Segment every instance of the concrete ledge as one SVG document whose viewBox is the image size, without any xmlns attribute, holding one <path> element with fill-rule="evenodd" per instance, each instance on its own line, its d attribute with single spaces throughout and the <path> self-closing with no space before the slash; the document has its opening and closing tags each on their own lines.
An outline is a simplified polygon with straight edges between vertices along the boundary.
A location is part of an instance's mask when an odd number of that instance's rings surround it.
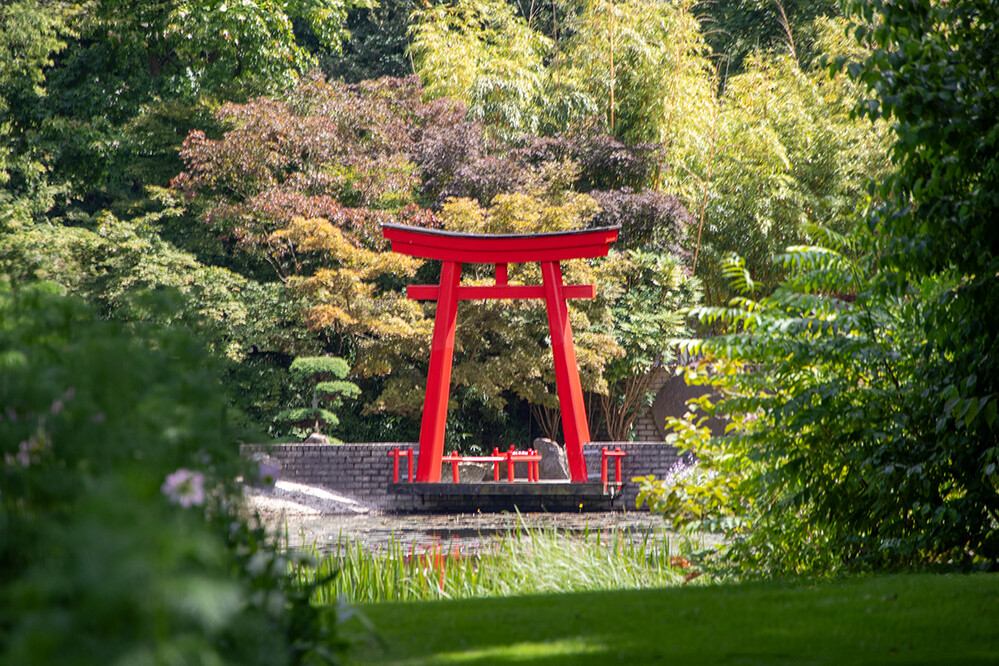
<svg viewBox="0 0 999 666">
<path fill-rule="evenodd" d="M 407 497 L 410 501 L 404 503 L 408 511 L 420 511 L 430 513 L 441 511 L 450 512 L 495 512 L 519 510 L 525 512 L 565 512 L 607 511 L 619 508 L 622 503 L 622 495 L 604 494 L 602 483 L 572 483 L 565 481 L 543 481 L 535 483 L 520 482 L 450 483 L 389 483 L 388 491 L 398 497 Z"/>
</svg>

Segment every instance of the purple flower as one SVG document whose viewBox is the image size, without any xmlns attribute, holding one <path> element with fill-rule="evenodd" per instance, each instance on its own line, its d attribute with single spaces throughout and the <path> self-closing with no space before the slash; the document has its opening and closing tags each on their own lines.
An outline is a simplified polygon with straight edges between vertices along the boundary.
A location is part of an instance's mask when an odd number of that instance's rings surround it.
<svg viewBox="0 0 999 666">
<path fill-rule="evenodd" d="M 54 415 L 62 411 L 65 405 L 65 402 L 72 400 L 75 396 L 76 391 L 75 387 L 69 387 L 62 398 L 56 398 L 51 405 L 51 413 Z"/>
<path fill-rule="evenodd" d="M 275 486 L 279 476 L 279 466 L 262 463 L 259 464 L 257 477 L 259 486 L 267 488 L 272 488 Z"/>
<path fill-rule="evenodd" d="M 15 457 L 18 462 L 25 467 L 29 467 L 32 461 L 31 452 L 31 447 L 28 441 L 22 441 L 19 446 L 19 450 Z"/>
<path fill-rule="evenodd" d="M 12 458 L 24 467 L 39 463 L 41 459 L 39 454 L 44 451 L 45 445 L 44 432 L 40 431 L 30 436 L 27 440 L 19 442 L 18 453 Z"/>
<path fill-rule="evenodd" d="M 195 472 L 182 468 L 167 476 L 161 488 L 161 492 L 169 498 L 171 502 L 186 508 L 203 505 L 205 500 L 204 475 L 200 472 Z"/>
</svg>

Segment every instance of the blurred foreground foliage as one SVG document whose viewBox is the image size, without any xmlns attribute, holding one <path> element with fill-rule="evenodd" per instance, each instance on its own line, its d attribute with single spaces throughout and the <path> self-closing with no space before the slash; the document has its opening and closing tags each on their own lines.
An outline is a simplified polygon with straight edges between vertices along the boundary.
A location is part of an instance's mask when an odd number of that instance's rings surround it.
<svg viewBox="0 0 999 666">
<path fill-rule="evenodd" d="M 335 618 L 332 610 L 317 610 L 308 605 L 309 590 L 295 587 L 287 577 L 288 561 L 268 543 L 242 506 L 238 475 L 252 482 L 258 472 L 238 456 L 237 433 L 230 424 L 214 366 L 198 342 L 184 329 L 106 321 L 47 282 L 19 289 L 0 282 L 0 613 L 0 662 L 7 664 L 276 664 L 337 662 L 342 647 L 328 630 Z M 165 291 L 137 297 L 150 310 L 174 307 L 173 298 Z"/>
</svg>

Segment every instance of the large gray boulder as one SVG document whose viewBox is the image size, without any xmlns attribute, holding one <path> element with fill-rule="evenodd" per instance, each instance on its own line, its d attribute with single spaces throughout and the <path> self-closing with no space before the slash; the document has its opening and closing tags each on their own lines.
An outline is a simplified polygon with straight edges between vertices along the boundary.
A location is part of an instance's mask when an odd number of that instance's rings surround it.
<svg viewBox="0 0 999 666">
<path fill-rule="evenodd" d="M 667 417 L 684 418 L 690 409 L 687 404 L 688 400 L 700 397 L 704 395 L 713 393 L 712 387 L 701 385 L 688 386 L 682 375 L 676 375 L 667 381 L 655 399 L 651 408 L 656 427 L 661 437 L 665 439 L 666 435 L 664 423 Z M 715 417 L 707 420 L 705 424 L 709 429 L 712 435 L 719 436 L 724 435 L 726 422 L 722 419 Z M 695 419 L 704 415 L 700 413 Z"/>
<path fill-rule="evenodd" d="M 539 465 L 539 476 L 541 480 L 568 480 L 570 477 L 565 450 L 558 442 L 545 438 L 535 438 L 532 447 L 542 456 Z"/>
<path fill-rule="evenodd" d="M 320 433 L 314 432 L 309 437 L 305 439 L 303 443 L 310 444 L 315 444 L 330 445 L 330 439 L 326 436 Z"/>
</svg>

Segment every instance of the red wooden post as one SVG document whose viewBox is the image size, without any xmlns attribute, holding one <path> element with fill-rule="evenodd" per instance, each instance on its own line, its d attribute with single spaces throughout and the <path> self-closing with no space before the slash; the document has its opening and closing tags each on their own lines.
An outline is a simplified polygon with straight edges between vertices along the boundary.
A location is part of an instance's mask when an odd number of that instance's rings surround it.
<svg viewBox="0 0 999 666">
<path fill-rule="evenodd" d="M 508 481 L 513 483 L 515 479 L 515 472 L 513 458 L 514 447 L 511 445 L 510 449 L 506 454 L 507 459 Z"/>
<path fill-rule="evenodd" d="M 393 458 L 394 463 L 393 466 L 393 483 L 398 483 L 399 475 L 399 463 L 400 451 L 397 447 L 388 453 L 388 456 Z"/>
<path fill-rule="evenodd" d="M 562 416 L 565 445 L 571 480 L 578 483 L 587 481 L 587 475 L 583 447 L 590 439 L 573 340 L 566 302 L 563 292 L 563 284 L 561 268 L 558 262 L 542 262 L 542 272 L 556 376 L 556 384 Z"/>
<path fill-rule="evenodd" d="M 608 478 L 608 451 L 607 447 L 603 447 L 601 451 L 601 481 L 603 485 L 603 490 L 605 494 L 607 492 Z"/>
<path fill-rule="evenodd" d="M 459 462 L 457 453 L 453 453 L 450 457 L 451 461 L 453 481 L 455 484 L 459 483 Z"/>
<path fill-rule="evenodd" d="M 620 491 L 623 485 L 622 476 L 622 458 L 626 455 L 619 446 L 612 451 L 606 447 L 602 447 L 601 454 L 601 480 L 605 494 L 609 485 L 608 472 L 608 458 L 614 458 L 615 483 L 618 491 Z"/>
<path fill-rule="evenodd" d="M 389 452 L 388 456 L 393 458 L 393 483 L 399 483 L 399 459 L 403 457 L 407 458 L 408 468 L 408 474 L 407 476 L 408 482 L 412 483 L 414 479 L 414 451 L 412 447 L 407 448 L 409 449 L 404 450 L 396 448 Z"/>
<path fill-rule="evenodd" d="M 615 468 L 617 487 L 620 492 L 622 485 L 622 462 L 623 454 L 620 447 L 616 447 L 615 452 L 617 454 L 615 457 Z"/>
<path fill-rule="evenodd" d="M 439 292 L 431 350 L 426 393 L 420 433 L 420 456 L 417 472 L 417 482 L 439 482 L 444 441 L 444 435 L 449 395 L 457 310 L 457 288 L 460 280 L 461 262 L 445 261 L 442 266 Z"/>
<path fill-rule="evenodd" d="M 498 482 L 500 479 L 500 465 L 499 461 L 493 461 L 494 469 L 494 482 Z M 493 456 L 497 458 L 500 454 L 498 447 L 494 447 Z"/>
</svg>

